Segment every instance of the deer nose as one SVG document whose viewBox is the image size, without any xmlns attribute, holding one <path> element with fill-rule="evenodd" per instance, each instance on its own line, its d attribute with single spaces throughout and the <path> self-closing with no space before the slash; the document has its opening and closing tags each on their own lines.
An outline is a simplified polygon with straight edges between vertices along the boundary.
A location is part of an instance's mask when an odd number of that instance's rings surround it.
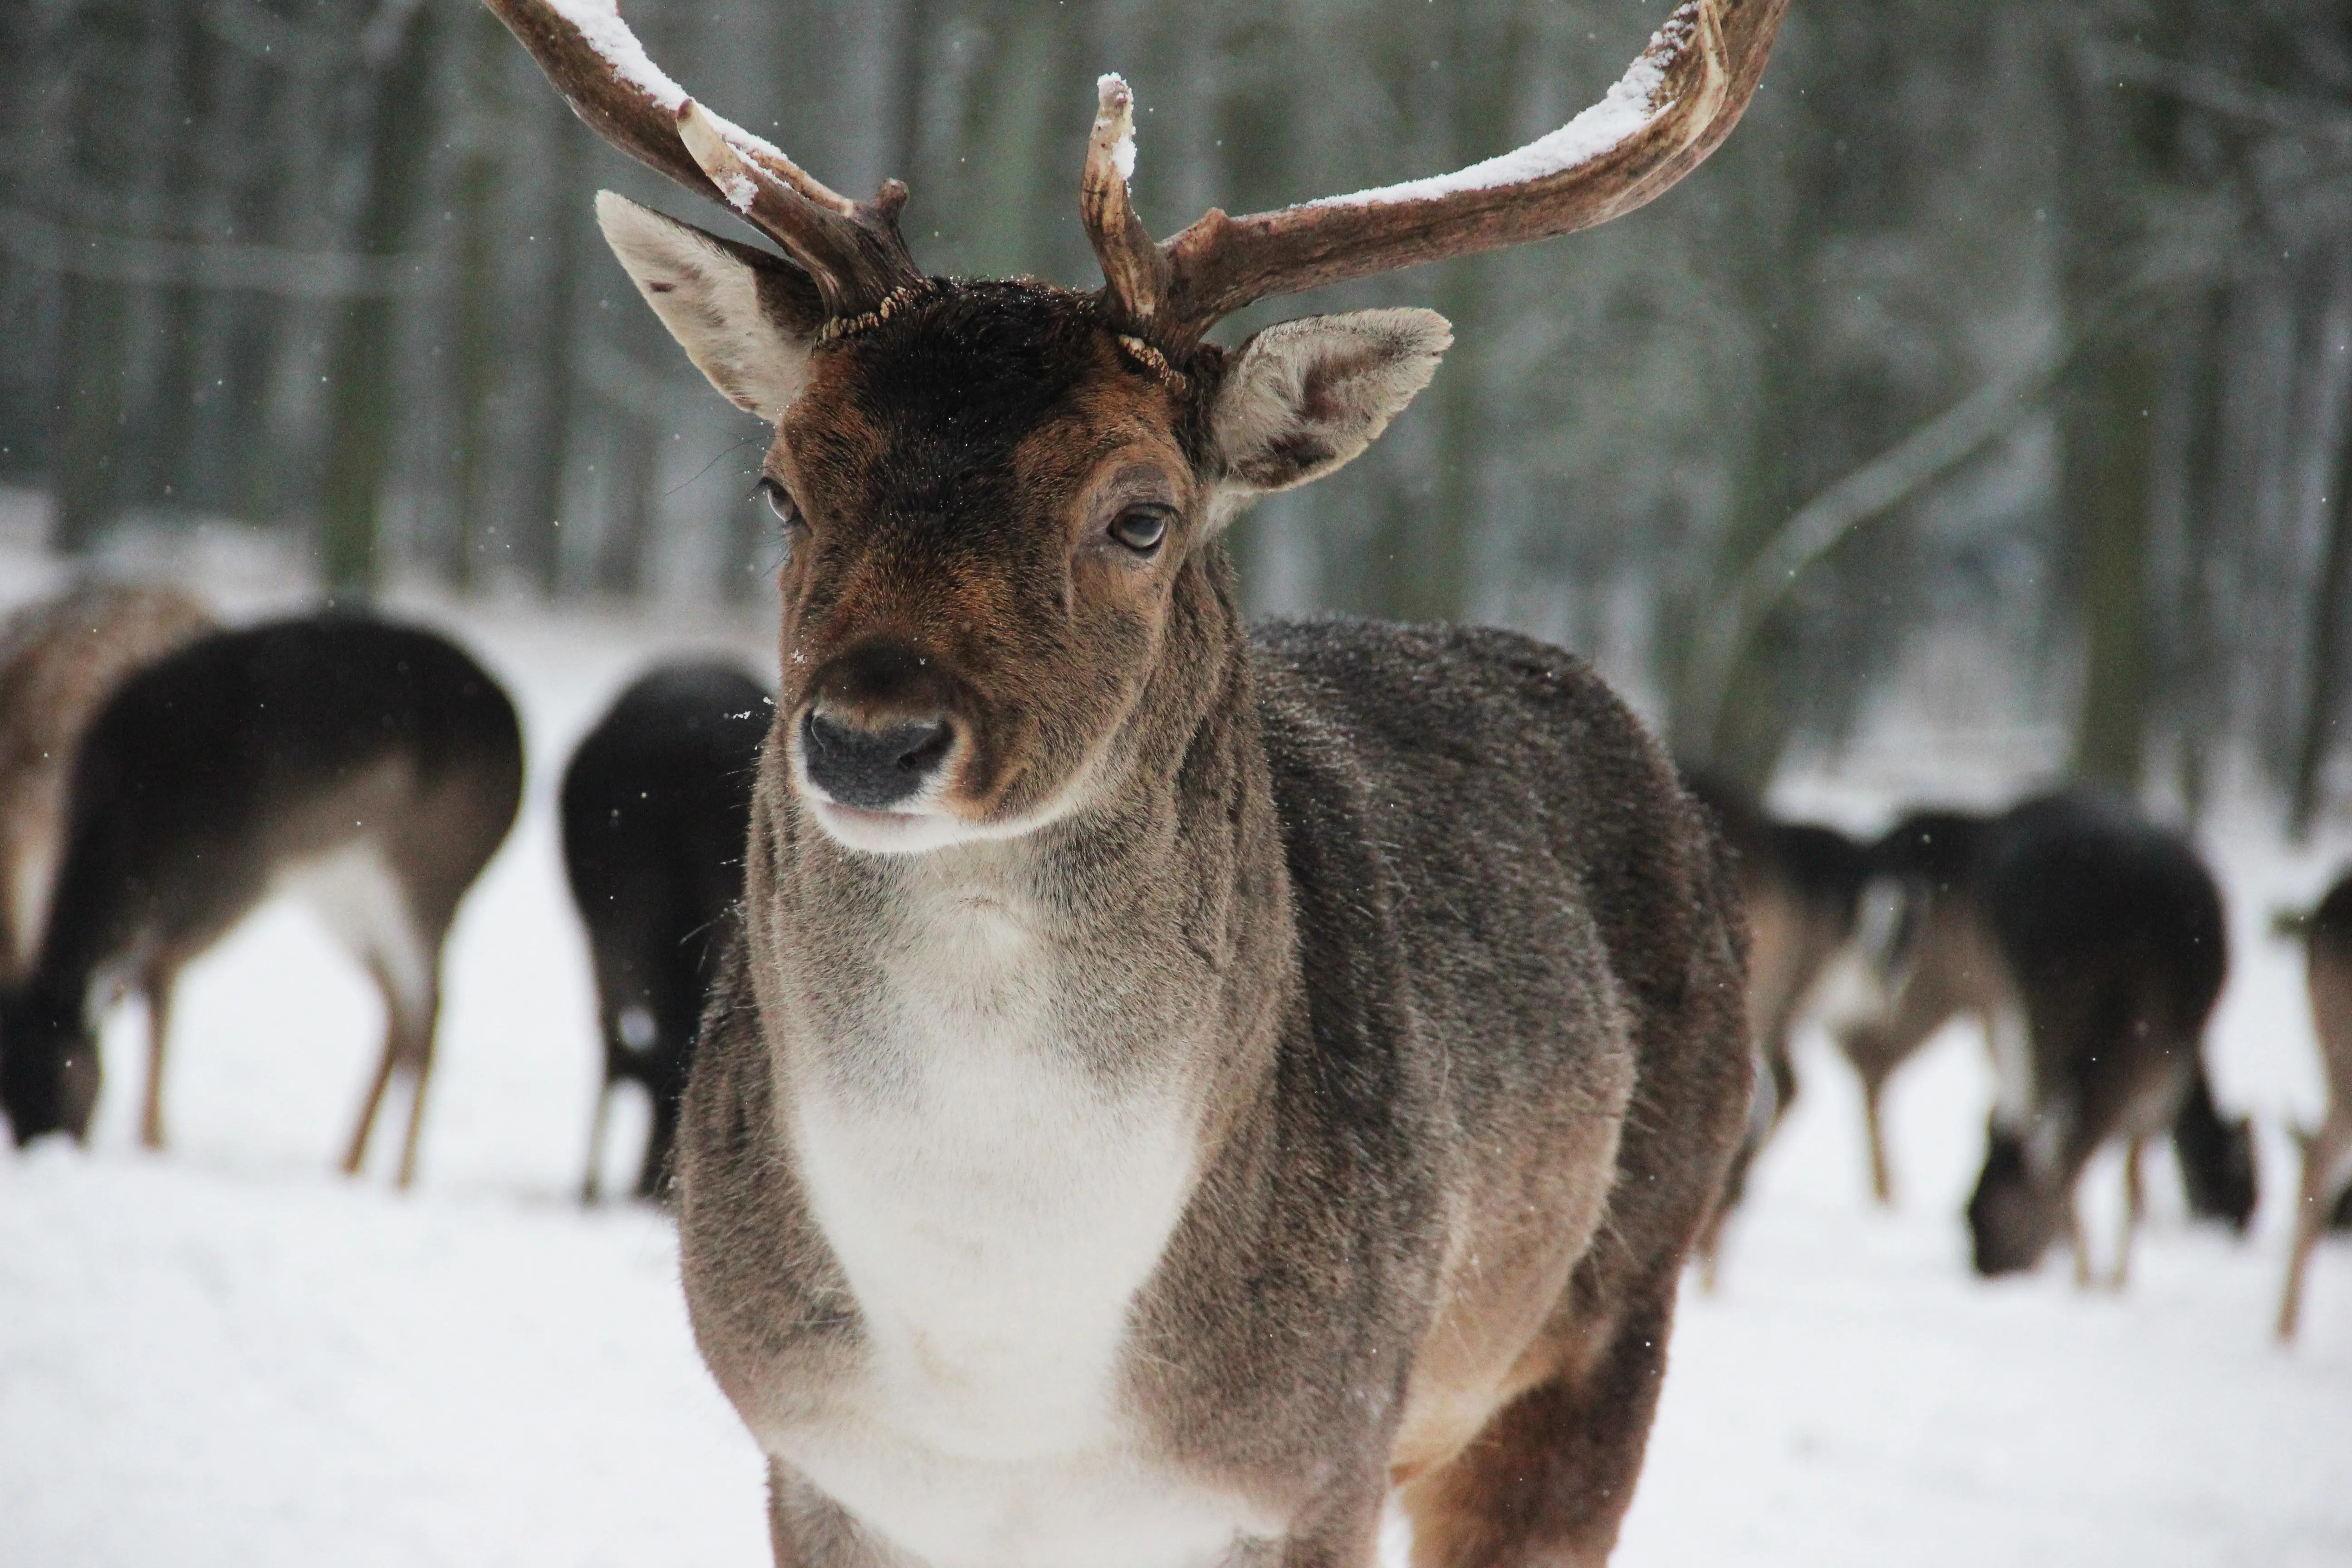
<svg viewBox="0 0 2352 1568">
<path fill-rule="evenodd" d="M 893 721 L 885 728 L 870 729 L 814 709 L 803 720 L 803 761 L 808 778 L 835 802 L 856 809 L 886 809 L 912 796 L 944 761 L 953 743 L 953 729 L 943 717 Z"/>
</svg>

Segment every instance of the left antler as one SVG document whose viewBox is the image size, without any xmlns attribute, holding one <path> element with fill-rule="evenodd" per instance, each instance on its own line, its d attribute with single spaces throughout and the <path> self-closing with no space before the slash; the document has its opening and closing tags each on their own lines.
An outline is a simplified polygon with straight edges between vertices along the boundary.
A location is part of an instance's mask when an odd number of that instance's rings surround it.
<svg viewBox="0 0 2352 1568">
<path fill-rule="evenodd" d="M 1604 100 L 1560 129 L 1526 147 L 1450 174 L 1234 219 L 1215 209 L 1163 245 L 1153 245 L 1129 205 L 1126 183 L 1133 163 L 1131 103 L 1124 82 L 1105 77 L 1082 186 L 1082 215 L 1106 277 L 1105 305 L 1122 323 L 1173 350 L 1189 349 L 1221 318 L 1257 300 L 1423 263 L 1559 235 L 1608 221 L 1654 199 L 1696 166 L 1728 134 L 1754 94 L 1781 19 L 1787 0 L 1691 0 L 1675 12 Z"/>
</svg>

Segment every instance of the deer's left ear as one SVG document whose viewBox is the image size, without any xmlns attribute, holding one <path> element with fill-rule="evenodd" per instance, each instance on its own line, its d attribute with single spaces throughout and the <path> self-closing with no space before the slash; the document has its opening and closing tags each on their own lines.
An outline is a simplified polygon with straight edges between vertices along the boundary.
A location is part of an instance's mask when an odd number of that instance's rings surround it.
<svg viewBox="0 0 2352 1568">
<path fill-rule="evenodd" d="M 1362 452 L 1431 379 L 1443 353 L 1452 342 L 1450 324 L 1435 312 L 1418 309 L 1390 309 L 1297 320 L 1268 327 L 1255 335 L 1233 356 L 1213 405 L 1213 432 L 1222 462 L 1222 489 L 1231 503 L 1303 484 L 1334 471 Z"/>
<path fill-rule="evenodd" d="M 816 286 L 804 271 L 778 257 L 703 232 L 607 191 L 599 193 L 595 205 L 599 224 L 614 252 L 640 291 L 711 384 L 738 406 L 775 423 L 805 384 L 809 351 L 825 317 Z"/>
</svg>

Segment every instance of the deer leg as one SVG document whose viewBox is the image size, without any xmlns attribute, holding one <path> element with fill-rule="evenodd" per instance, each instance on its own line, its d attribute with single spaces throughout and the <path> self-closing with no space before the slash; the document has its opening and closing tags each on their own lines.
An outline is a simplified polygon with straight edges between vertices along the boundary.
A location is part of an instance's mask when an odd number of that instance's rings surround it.
<svg viewBox="0 0 2352 1568">
<path fill-rule="evenodd" d="M 613 1082 L 608 1071 L 597 1090 L 590 1133 L 586 1172 L 583 1185 L 582 1201 L 583 1206 L 593 1206 L 599 1203 L 601 1196 L 601 1175 Z"/>
<path fill-rule="evenodd" d="M 2352 1107 L 2333 1106 L 2321 1131 L 2305 1145 L 2292 1245 L 2276 1328 L 2278 1339 L 2287 1342 L 2294 1336 L 2299 1320 L 2303 1285 L 2311 1255 L 2329 1216 L 2337 1180 L 2347 1156 L 2352 1156 Z"/>
<path fill-rule="evenodd" d="M 1866 1076 L 1864 1081 L 1864 1102 L 1870 1173 L 1873 1195 L 1878 1205 L 1892 1205 L 1891 1182 L 1885 1149 L 1882 1111 L 1883 1077 Z"/>
<path fill-rule="evenodd" d="M 384 987 L 387 1014 L 386 1037 L 379 1063 L 365 1098 L 342 1164 L 343 1174 L 357 1176 L 362 1164 L 371 1132 L 383 1100 L 398 1057 L 398 1017 L 388 987 Z"/>
<path fill-rule="evenodd" d="M 2073 1262 L 2074 1282 L 2078 1289 L 2090 1289 L 2094 1277 L 2085 1232 L 2082 1225 L 2074 1194 L 2070 1190 L 2065 1199 L 2063 1227 L 2070 1245 Z"/>
<path fill-rule="evenodd" d="M 1607 1562 L 1633 1493 L 1661 1383 L 1672 1310 L 1671 1283 L 1632 1306 L 1590 1364 L 1535 1386 L 1496 1415 L 1458 1457 L 1406 1485 L 1402 1500 L 1412 1523 L 1412 1568 L 1496 1568 L 1543 1563 L 1565 1568 L 1599 1568 Z"/>
<path fill-rule="evenodd" d="M 2145 1139 L 2134 1136 L 2126 1143 L 2124 1174 L 2125 1200 L 2116 1252 L 2107 1280 L 2109 1289 L 2121 1291 L 2127 1282 L 2129 1263 L 2136 1232 L 2145 1214 L 2145 1193 L 2142 1167 Z"/>
<path fill-rule="evenodd" d="M 177 964 L 161 963 L 149 969 L 142 983 L 148 1011 L 149 1047 L 148 1065 L 140 1135 L 142 1147 L 159 1152 L 164 1145 L 162 1102 L 172 998 L 176 981 Z"/>
<path fill-rule="evenodd" d="M 397 1184 L 404 1190 L 414 1184 L 426 1095 L 435 1056 L 438 1000 L 436 985 L 428 994 L 408 1031 L 407 1040 L 414 1078 L 413 1095 Z"/>
</svg>

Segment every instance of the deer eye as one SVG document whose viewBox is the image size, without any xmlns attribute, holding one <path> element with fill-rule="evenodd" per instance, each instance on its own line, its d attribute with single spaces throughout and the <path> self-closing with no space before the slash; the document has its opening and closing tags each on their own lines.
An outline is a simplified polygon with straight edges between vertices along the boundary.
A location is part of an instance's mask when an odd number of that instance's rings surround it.
<svg viewBox="0 0 2352 1568">
<path fill-rule="evenodd" d="M 1149 554 L 1156 551 L 1165 537 L 1171 519 L 1169 508 L 1156 506 L 1135 506 L 1123 510 L 1109 524 L 1108 532 L 1117 542 L 1139 554 Z"/>
<path fill-rule="evenodd" d="M 770 509 L 788 530 L 804 525 L 801 513 L 786 489 L 773 479 L 763 476 L 759 479 L 757 489 Z"/>
</svg>

